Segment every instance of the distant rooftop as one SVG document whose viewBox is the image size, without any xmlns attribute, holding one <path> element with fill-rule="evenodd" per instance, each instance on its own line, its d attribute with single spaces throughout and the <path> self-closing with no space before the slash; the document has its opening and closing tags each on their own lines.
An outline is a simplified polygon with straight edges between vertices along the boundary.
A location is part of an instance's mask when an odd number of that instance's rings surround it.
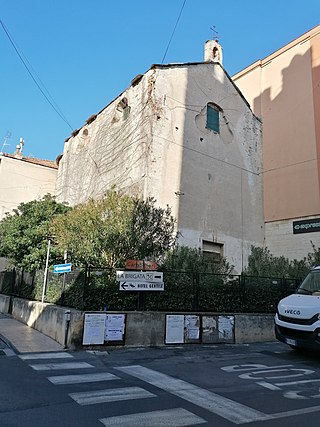
<svg viewBox="0 0 320 427">
<path fill-rule="evenodd" d="M 22 161 L 42 166 L 47 167 L 54 169 L 58 169 L 58 166 L 55 161 L 40 159 L 31 157 L 27 157 L 23 156 L 22 157 L 18 157 L 12 154 L 5 153 L 1 153 L 1 154 L 3 157 L 7 157 L 18 161 Z"/>
</svg>

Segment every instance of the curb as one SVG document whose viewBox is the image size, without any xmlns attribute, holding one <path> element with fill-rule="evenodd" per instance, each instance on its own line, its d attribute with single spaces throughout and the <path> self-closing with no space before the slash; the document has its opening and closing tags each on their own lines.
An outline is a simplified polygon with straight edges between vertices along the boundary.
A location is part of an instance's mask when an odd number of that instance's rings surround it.
<svg viewBox="0 0 320 427">
<path fill-rule="evenodd" d="M 14 355 L 18 353 L 19 353 L 15 347 L 2 335 L 0 333 L 0 341 L 2 341 L 5 345 L 8 348 L 0 349 L 0 355 L 3 354 L 8 356 L 9 355 Z"/>
</svg>

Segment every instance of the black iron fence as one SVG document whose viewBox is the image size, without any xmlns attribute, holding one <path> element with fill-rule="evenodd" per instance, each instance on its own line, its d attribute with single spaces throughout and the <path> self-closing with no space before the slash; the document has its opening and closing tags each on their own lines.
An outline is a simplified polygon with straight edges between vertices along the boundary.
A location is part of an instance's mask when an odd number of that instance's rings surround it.
<svg viewBox="0 0 320 427">
<path fill-rule="evenodd" d="M 257 277 L 242 275 L 228 275 L 182 271 L 164 271 L 164 291 L 125 291 L 119 289 L 119 284 L 116 280 L 116 270 L 105 268 L 86 268 L 74 270 L 70 273 L 57 274 L 49 271 L 46 289 L 45 301 L 82 310 L 136 310 L 217 312 L 224 313 L 274 313 L 280 299 L 294 292 L 301 280 L 294 278 Z M 41 301 L 44 278 L 44 271 L 29 273 L 13 269 L 12 271 L 0 272 L 0 293 L 18 296 L 24 298 Z"/>
</svg>

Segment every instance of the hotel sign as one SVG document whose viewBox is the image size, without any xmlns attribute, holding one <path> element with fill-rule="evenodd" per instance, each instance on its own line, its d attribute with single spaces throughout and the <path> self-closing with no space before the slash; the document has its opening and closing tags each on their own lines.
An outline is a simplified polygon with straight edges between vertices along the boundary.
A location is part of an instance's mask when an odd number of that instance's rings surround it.
<svg viewBox="0 0 320 427">
<path fill-rule="evenodd" d="M 304 220 L 298 221 L 293 221 L 293 234 L 305 233 L 316 232 L 320 232 L 320 218 L 315 218 L 313 219 Z"/>
</svg>

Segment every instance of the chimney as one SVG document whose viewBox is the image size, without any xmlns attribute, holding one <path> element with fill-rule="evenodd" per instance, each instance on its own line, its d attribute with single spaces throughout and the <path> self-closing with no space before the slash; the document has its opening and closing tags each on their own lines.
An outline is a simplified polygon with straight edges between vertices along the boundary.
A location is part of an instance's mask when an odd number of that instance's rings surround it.
<svg viewBox="0 0 320 427">
<path fill-rule="evenodd" d="M 204 61 L 207 62 L 219 62 L 222 66 L 222 48 L 220 44 L 219 44 L 217 40 L 209 40 L 205 43 L 204 50 Z"/>
<path fill-rule="evenodd" d="M 14 157 L 22 159 L 20 158 L 24 157 L 22 155 L 22 150 L 24 143 L 24 142 L 23 138 L 20 138 L 20 142 L 19 143 L 16 147 L 16 149 L 14 153 Z"/>
</svg>

